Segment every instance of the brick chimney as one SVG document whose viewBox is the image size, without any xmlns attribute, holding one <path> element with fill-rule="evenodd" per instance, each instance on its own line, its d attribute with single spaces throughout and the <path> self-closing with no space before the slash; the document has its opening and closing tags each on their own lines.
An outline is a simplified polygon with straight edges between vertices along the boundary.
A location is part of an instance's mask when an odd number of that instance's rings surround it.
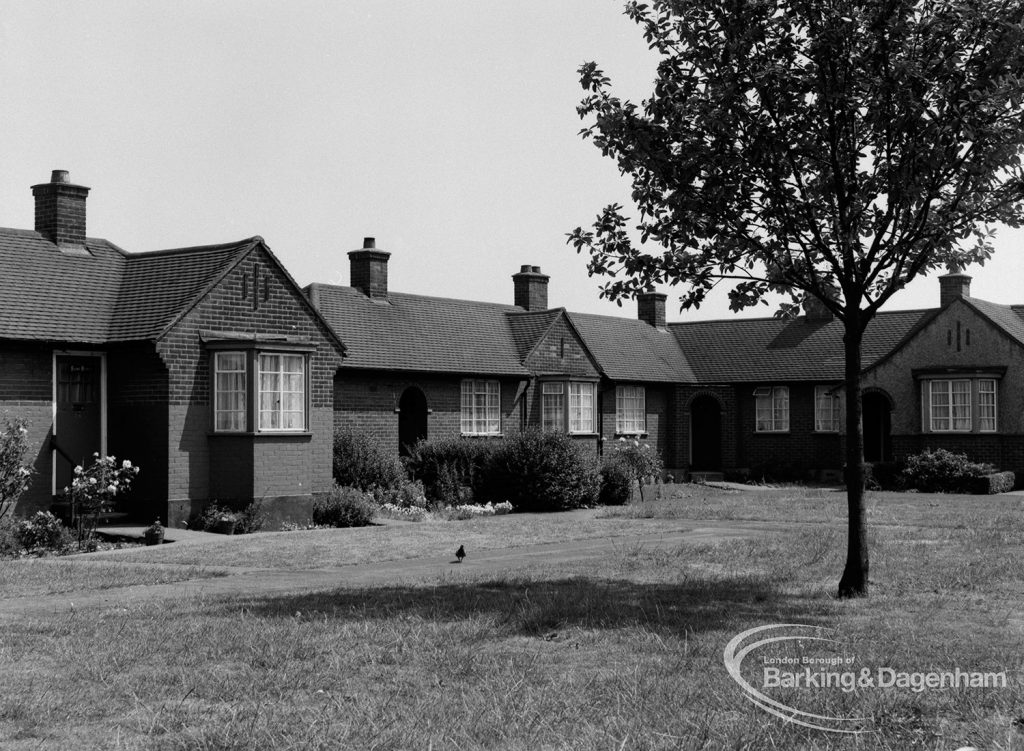
<svg viewBox="0 0 1024 751">
<path fill-rule="evenodd" d="M 824 305 L 816 296 L 806 294 L 802 304 L 807 322 L 826 322 L 834 319 L 834 315 L 831 310 Z"/>
<path fill-rule="evenodd" d="M 369 298 L 386 299 L 388 295 L 388 285 L 387 266 L 390 253 L 376 248 L 374 237 L 366 237 L 362 248 L 348 253 L 350 260 L 350 280 L 351 286 L 360 290 Z"/>
<path fill-rule="evenodd" d="M 945 307 L 954 300 L 958 298 L 970 296 L 970 284 L 973 277 L 959 272 L 951 272 L 939 278 L 940 288 L 940 307 Z"/>
<path fill-rule="evenodd" d="M 667 295 L 653 290 L 646 290 L 637 294 L 638 319 L 656 328 L 662 329 L 666 328 L 666 305 Z"/>
<path fill-rule="evenodd" d="M 548 284 L 550 277 L 541 273 L 540 266 L 522 265 L 520 271 L 512 276 L 514 284 L 514 304 L 529 311 L 548 310 Z"/>
<path fill-rule="evenodd" d="M 69 183 L 68 171 L 62 170 L 52 170 L 51 182 L 32 186 L 32 191 L 35 198 L 35 231 L 43 235 L 59 246 L 72 246 L 84 249 L 86 233 L 86 199 L 90 188 Z"/>
</svg>

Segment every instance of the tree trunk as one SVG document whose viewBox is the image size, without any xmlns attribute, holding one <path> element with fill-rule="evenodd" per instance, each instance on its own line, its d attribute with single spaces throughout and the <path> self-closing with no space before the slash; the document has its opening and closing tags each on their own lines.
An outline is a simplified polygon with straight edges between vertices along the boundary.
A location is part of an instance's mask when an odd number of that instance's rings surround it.
<svg viewBox="0 0 1024 751">
<path fill-rule="evenodd" d="M 868 595 L 869 555 L 866 532 L 866 512 L 864 504 L 863 432 L 862 421 L 861 366 L 861 348 L 864 325 L 859 319 L 851 318 L 846 321 L 844 340 L 845 356 L 846 425 L 846 477 L 848 512 L 848 548 L 845 568 L 838 587 L 838 597 L 844 598 Z"/>
</svg>

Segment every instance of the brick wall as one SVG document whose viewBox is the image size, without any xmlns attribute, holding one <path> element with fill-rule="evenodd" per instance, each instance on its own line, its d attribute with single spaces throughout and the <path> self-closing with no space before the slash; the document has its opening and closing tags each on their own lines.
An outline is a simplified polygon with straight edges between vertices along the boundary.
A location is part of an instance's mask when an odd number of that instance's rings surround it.
<svg viewBox="0 0 1024 751">
<path fill-rule="evenodd" d="M 580 340 L 563 316 L 554 322 L 546 334 L 538 343 L 524 364 L 527 369 L 536 374 L 557 374 L 574 377 L 596 378 L 599 374 L 597 369 Z"/>
<path fill-rule="evenodd" d="M 675 434 L 671 429 L 670 408 L 674 387 L 649 384 L 623 384 L 644 386 L 646 418 L 646 434 L 640 439 L 661 455 L 666 467 L 675 467 L 675 447 L 671 444 Z M 600 433 L 605 452 L 609 449 L 609 445 L 620 437 L 616 430 L 616 383 L 603 382 L 598 396 L 600 409 Z"/>
<path fill-rule="evenodd" d="M 212 473 L 217 475 L 216 488 L 226 487 L 222 474 L 248 471 L 231 461 L 237 448 L 217 456 L 224 464 L 211 460 L 211 432 L 210 354 L 200 343 L 199 330 L 233 331 L 259 335 L 281 334 L 308 339 L 316 347 L 309 360 L 309 427 L 316 435 L 301 440 L 291 437 L 280 439 L 288 449 L 274 450 L 275 439 L 251 437 L 250 451 L 253 458 L 253 491 L 258 497 L 264 488 L 268 494 L 296 495 L 290 491 L 302 487 L 305 495 L 330 486 L 329 437 L 325 416 L 333 407 L 333 378 L 340 361 L 327 328 L 311 314 L 301 294 L 260 248 L 255 249 L 195 308 L 157 346 L 169 373 L 169 400 L 168 496 L 179 515 L 195 505 L 185 502 L 210 498 Z"/>
<path fill-rule="evenodd" d="M 108 393 L 108 452 L 122 460 L 128 459 L 141 468 L 131 489 L 119 503 L 119 508 L 130 513 L 139 521 L 150 521 L 158 517 L 166 523 L 167 475 L 165 469 L 168 453 L 167 369 L 151 344 L 138 347 L 112 349 L 107 355 Z"/>
<path fill-rule="evenodd" d="M 738 435 L 737 466 L 748 468 L 769 465 L 814 470 L 842 468 L 841 433 L 815 432 L 814 399 L 815 384 L 799 383 L 765 383 L 761 386 L 789 386 L 789 431 L 782 433 L 759 433 L 755 431 L 756 418 L 754 390 L 758 385 L 744 385 L 736 387 L 739 416 Z"/>
<path fill-rule="evenodd" d="M 52 466 L 49 445 L 52 432 L 52 351 L 35 345 L 1 344 L 0 349 L 0 420 L 5 417 L 20 417 L 28 422 L 28 463 L 35 473 L 29 484 L 29 490 L 20 497 L 16 512 L 20 515 L 29 515 L 37 510 L 49 509 L 52 501 Z"/>
<path fill-rule="evenodd" d="M 461 435 L 461 377 L 385 372 L 346 371 L 343 367 L 334 381 L 334 427 L 358 433 L 374 438 L 380 445 L 394 450 L 397 455 L 399 448 L 399 415 L 396 411 L 403 392 L 410 387 L 418 387 L 425 394 L 428 411 L 428 439 L 457 437 Z M 519 381 L 514 379 L 500 379 L 501 431 L 505 436 L 519 433 L 521 406 L 516 397 Z"/>
</svg>

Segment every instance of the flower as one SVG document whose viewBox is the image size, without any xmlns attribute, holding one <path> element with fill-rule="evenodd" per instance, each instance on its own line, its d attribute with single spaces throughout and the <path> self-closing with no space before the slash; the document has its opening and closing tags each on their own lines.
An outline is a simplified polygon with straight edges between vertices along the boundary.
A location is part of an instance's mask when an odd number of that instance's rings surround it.
<svg viewBox="0 0 1024 751">
<path fill-rule="evenodd" d="M 124 460 L 122 463 L 122 468 L 124 469 L 128 469 L 132 468 L 132 463 L 128 460 Z"/>
</svg>

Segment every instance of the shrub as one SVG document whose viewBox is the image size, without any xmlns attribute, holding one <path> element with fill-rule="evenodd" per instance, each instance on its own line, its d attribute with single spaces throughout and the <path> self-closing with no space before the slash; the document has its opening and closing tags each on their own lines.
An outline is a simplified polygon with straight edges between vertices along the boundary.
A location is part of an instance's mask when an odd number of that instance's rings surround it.
<svg viewBox="0 0 1024 751">
<path fill-rule="evenodd" d="M 490 460 L 501 443 L 491 441 L 463 438 L 449 438 L 430 441 L 422 440 L 414 445 L 405 461 L 406 467 L 413 478 L 421 482 L 427 500 L 433 504 L 443 506 L 471 503 L 480 490 Z"/>
<path fill-rule="evenodd" d="M 1015 472 L 1003 471 L 984 475 L 980 477 L 974 478 L 970 481 L 970 491 L 975 494 L 997 494 L 1012 491 L 1015 485 Z"/>
<path fill-rule="evenodd" d="M 643 498 L 643 488 L 647 481 L 652 479 L 656 480 L 660 478 L 664 468 L 662 460 L 658 453 L 647 444 L 635 439 L 630 441 L 621 438 L 613 446 L 606 457 L 605 463 L 619 464 L 625 471 L 630 480 L 637 483 L 640 494 L 641 502 Z"/>
<path fill-rule="evenodd" d="M 262 499 L 256 499 L 246 506 L 242 511 L 237 514 L 234 530 L 234 534 L 246 534 L 258 532 L 264 527 L 268 520 L 267 514 L 264 511 Z"/>
<path fill-rule="evenodd" d="M 601 469 L 601 480 L 599 496 L 599 503 L 603 505 L 622 505 L 627 503 L 630 499 L 633 479 L 625 465 L 615 457 L 608 457 L 603 463 Z"/>
<path fill-rule="evenodd" d="M 599 480 L 595 464 L 573 440 L 565 435 L 531 429 L 498 445 L 487 465 L 481 491 L 486 497 L 510 501 L 518 511 L 559 511 L 591 506 L 596 503 L 599 492 Z"/>
<path fill-rule="evenodd" d="M 339 430 L 334 433 L 333 446 L 333 477 L 336 484 L 368 491 L 375 487 L 390 488 L 398 485 L 404 481 L 406 476 L 401 463 L 397 457 L 382 447 L 373 438 L 343 430 Z"/>
<path fill-rule="evenodd" d="M 2 431 L 0 431 L 0 521 L 12 513 L 18 499 L 27 488 L 29 479 L 34 472 L 24 463 L 28 447 L 26 422 L 22 419 L 5 417 Z"/>
<path fill-rule="evenodd" d="M 372 489 L 372 495 L 376 503 L 381 506 L 390 505 L 400 508 L 409 508 L 426 509 L 427 501 L 422 483 L 418 481 L 411 481 L 406 479 L 396 486 L 388 488 L 376 487 Z"/>
<path fill-rule="evenodd" d="M 117 496 L 128 491 L 133 480 L 140 470 L 127 459 L 119 464 L 115 456 L 102 456 L 94 451 L 92 464 L 87 467 L 80 465 L 74 468 L 72 485 L 64 491 L 70 494 L 72 521 L 76 528 L 79 546 L 95 550 L 94 535 L 100 514 L 111 510 Z"/>
<path fill-rule="evenodd" d="M 256 499 L 239 510 L 225 503 L 212 502 L 205 507 L 201 513 L 191 518 L 188 525 L 190 529 L 228 534 L 246 534 L 260 531 L 269 519 L 264 511 L 262 499 Z"/>
<path fill-rule="evenodd" d="M 902 475 L 907 485 L 924 492 L 970 492 L 971 479 L 992 473 L 994 468 L 990 465 L 971 462 L 966 455 L 953 453 L 944 449 L 931 450 L 926 448 L 923 452 L 910 456 L 906 460 Z"/>
<path fill-rule="evenodd" d="M 16 523 L 13 517 L 9 515 L 4 517 L 0 517 L 0 559 L 5 558 L 14 557 L 20 554 L 22 547 L 17 537 L 16 530 Z"/>
<path fill-rule="evenodd" d="M 48 511 L 38 511 L 30 518 L 17 523 L 14 528 L 16 539 L 23 548 L 28 551 L 63 551 L 71 545 L 73 538 L 70 531 L 62 523 L 58 518 Z"/>
<path fill-rule="evenodd" d="M 336 527 L 352 527 L 365 526 L 370 524 L 377 506 L 370 495 L 355 488 L 336 486 L 330 493 L 315 499 L 313 509 L 313 522 L 318 525 L 324 525 Z"/>
</svg>

